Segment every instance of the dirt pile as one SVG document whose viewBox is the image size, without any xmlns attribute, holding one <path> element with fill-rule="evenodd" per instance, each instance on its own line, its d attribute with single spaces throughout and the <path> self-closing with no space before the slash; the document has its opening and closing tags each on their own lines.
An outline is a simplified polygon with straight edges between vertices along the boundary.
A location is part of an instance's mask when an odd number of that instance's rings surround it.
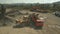
<svg viewBox="0 0 60 34">
<path fill-rule="evenodd" d="M 17 10 L 12 10 L 8 12 L 7 12 L 5 16 L 6 17 L 3 17 L 0 21 L 0 26 L 5 25 L 3 24 L 9 25 L 13 24 L 15 22 L 14 18 L 15 19 L 14 17 L 16 17 L 22 14 L 22 13 Z M 10 17 L 7 17 L 8 16 Z"/>
<path fill-rule="evenodd" d="M 12 10 L 8 12 L 5 14 L 12 17 L 18 16 L 16 15 L 21 15 L 22 13 L 18 10 Z"/>
</svg>

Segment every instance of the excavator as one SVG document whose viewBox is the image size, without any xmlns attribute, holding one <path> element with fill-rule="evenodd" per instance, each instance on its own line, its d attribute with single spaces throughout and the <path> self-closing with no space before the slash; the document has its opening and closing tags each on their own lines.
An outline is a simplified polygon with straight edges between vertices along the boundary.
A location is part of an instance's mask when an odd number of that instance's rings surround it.
<svg viewBox="0 0 60 34">
<path fill-rule="evenodd" d="M 35 12 L 46 13 L 48 12 L 48 10 L 42 9 L 38 7 L 34 6 L 30 9 L 30 11 Z"/>
</svg>

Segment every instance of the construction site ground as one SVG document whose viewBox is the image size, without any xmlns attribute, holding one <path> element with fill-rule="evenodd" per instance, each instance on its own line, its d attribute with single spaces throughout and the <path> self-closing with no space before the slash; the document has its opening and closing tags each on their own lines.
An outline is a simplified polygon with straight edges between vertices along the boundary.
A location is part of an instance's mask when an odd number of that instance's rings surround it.
<svg viewBox="0 0 60 34">
<path fill-rule="evenodd" d="M 0 29 L 0 34 L 60 34 L 60 17 L 58 17 L 54 15 L 51 13 L 45 13 L 33 12 L 35 13 L 39 13 L 40 16 L 47 17 L 43 27 L 43 29 L 36 30 L 36 29 L 29 27 L 17 28 L 13 28 L 13 24 L 9 26 L 1 26 Z M 28 10 L 22 10 L 19 12 L 26 13 L 24 12 L 32 13 L 34 13 Z M 14 17 L 14 19 L 19 19 L 17 18 L 23 15 L 21 15 Z M 8 11 L 8 10 L 7 9 L 7 11 Z M 12 18 L 13 18 L 13 17 L 12 16 Z"/>
</svg>

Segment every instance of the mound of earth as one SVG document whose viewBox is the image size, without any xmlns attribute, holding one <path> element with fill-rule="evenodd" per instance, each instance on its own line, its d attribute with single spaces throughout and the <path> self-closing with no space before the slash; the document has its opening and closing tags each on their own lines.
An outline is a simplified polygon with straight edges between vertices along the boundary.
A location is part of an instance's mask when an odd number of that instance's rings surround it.
<svg viewBox="0 0 60 34">
<path fill-rule="evenodd" d="M 8 17 L 4 17 L 4 18 L 0 20 L 0 26 L 11 25 L 15 22 L 14 20 Z"/>
<path fill-rule="evenodd" d="M 19 15 L 23 14 L 18 10 L 12 10 L 8 12 L 7 11 L 6 15 L 13 16 L 13 17 Z"/>
</svg>

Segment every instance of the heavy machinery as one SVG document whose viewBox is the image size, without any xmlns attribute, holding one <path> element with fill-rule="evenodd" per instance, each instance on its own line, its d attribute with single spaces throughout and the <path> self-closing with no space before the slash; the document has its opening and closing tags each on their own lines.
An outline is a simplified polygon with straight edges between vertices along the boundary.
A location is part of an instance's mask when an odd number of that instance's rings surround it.
<svg viewBox="0 0 60 34">
<path fill-rule="evenodd" d="M 56 16 L 60 17 L 60 11 L 56 11 L 55 14 Z"/>
<path fill-rule="evenodd" d="M 46 13 L 50 11 L 43 9 L 42 9 L 38 7 L 31 7 L 33 8 L 29 11 L 36 12 Z"/>
<path fill-rule="evenodd" d="M 34 6 L 35 7 L 32 7 L 30 11 L 40 11 L 38 7 Z"/>
<path fill-rule="evenodd" d="M 45 18 L 41 18 L 37 19 L 33 18 L 32 19 L 35 24 L 34 25 L 35 29 L 39 29 L 37 28 L 42 29 L 43 26 L 45 21 Z"/>
<path fill-rule="evenodd" d="M 25 16 L 23 20 L 24 21 L 18 20 L 16 20 L 16 26 L 13 27 L 23 27 L 27 26 L 32 27 L 35 29 L 37 28 L 42 29 L 43 26 L 45 21 L 44 22 L 44 18 L 36 19 L 32 17 L 31 19 L 33 20 L 29 22 L 30 19 L 27 18 L 30 18 Z M 32 23 L 31 24 L 31 22 L 32 22 Z M 33 25 L 33 23 L 34 23 L 34 24 Z"/>
</svg>

